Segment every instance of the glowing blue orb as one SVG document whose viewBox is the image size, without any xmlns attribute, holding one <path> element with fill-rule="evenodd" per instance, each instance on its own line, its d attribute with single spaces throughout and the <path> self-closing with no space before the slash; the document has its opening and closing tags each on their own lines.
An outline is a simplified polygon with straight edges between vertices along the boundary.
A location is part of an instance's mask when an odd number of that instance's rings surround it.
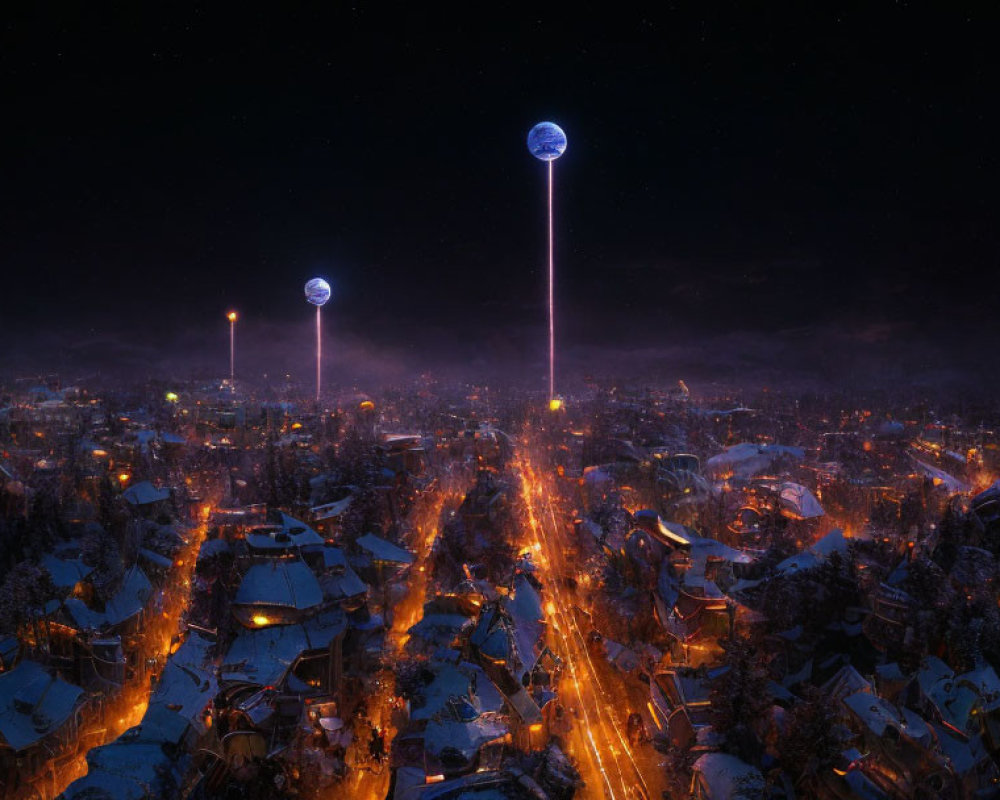
<svg viewBox="0 0 1000 800">
<path fill-rule="evenodd" d="M 541 122 L 533 127 L 530 131 L 527 138 L 527 146 L 531 154 L 540 160 L 547 161 L 555 160 L 562 155 L 567 146 L 567 138 L 563 130 L 553 122 Z"/>
<path fill-rule="evenodd" d="M 305 295 L 308 302 L 317 306 L 323 306 L 331 299 L 331 288 L 328 282 L 321 278 L 313 278 L 306 283 L 305 288 Z"/>
</svg>

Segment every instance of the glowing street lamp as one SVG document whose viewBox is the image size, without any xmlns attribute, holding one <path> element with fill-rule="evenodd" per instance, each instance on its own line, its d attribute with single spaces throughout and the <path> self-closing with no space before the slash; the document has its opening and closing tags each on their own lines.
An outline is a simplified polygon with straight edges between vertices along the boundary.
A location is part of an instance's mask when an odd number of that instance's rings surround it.
<svg viewBox="0 0 1000 800">
<path fill-rule="evenodd" d="M 549 405 L 557 411 L 554 382 L 554 252 L 553 209 L 553 162 L 564 153 L 567 145 L 567 137 L 563 130 L 553 122 L 540 122 L 530 130 L 527 139 L 527 146 L 531 154 L 538 159 L 548 163 L 548 312 L 549 334 Z"/>
<path fill-rule="evenodd" d="M 305 284 L 305 295 L 308 302 L 316 307 L 316 400 L 319 404 L 321 392 L 321 359 L 322 351 L 321 328 L 321 308 L 331 299 L 331 288 L 328 282 L 322 278 L 313 278 Z"/>
<path fill-rule="evenodd" d="M 234 310 L 227 313 L 227 318 L 230 324 L 230 382 L 234 385 L 235 375 L 235 326 L 238 316 Z"/>
</svg>

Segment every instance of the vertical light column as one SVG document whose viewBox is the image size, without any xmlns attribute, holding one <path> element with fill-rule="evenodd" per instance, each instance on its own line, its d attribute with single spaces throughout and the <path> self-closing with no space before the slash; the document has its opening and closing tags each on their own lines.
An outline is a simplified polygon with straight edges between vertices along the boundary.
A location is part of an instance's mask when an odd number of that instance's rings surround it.
<svg viewBox="0 0 1000 800">
<path fill-rule="evenodd" d="M 322 346 L 321 323 L 321 306 L 316 306 L 316 402 L 319 403 L 321 395 L 321 380 Z"/>
<path fill-rule="evenodd" d="M 305 284 L 305 295 L 308 302 L 316 307 L 316 401 L 318 406 L 321 396 L 321 370 L 322 348 L 321 308 L 331 299 L 331 288 L 328 282 L 321 278 L 313 278 Z"/>
<path fill-rule="evenodd" d="M 551 406 L 555 398 L 554 373 L 555 351 L 554 316 L 554 239 L 553 216 L 553 174 L 554 160 L 548 160 L 548 272 L 549 292 L 548 296 L 549 336 L 549 389 L 548 398 Z"/>
<path fill-rule="evenodd" d="M 235 326 L 237 319 L 237 314 L 234 310 L 227 314 L 230 325 L 230 381 L 234 386 L 235 378 Z"/>
<path fill-rule="evenodd" d="M 562 155 L 567 145 L 567 139 L 563 130 L 556 124 L 549 122 L 541 122 L 530 130 L 527 139 L 527 145 L 530 153 L 538 159 L 547 162 L 547 212 L 548 234 L 548 344 L 549 368 L 548 397 L 549 407 L 553 410 L 558 410 L 562 404 L 555 391 L 554 266 L 554 221 L 553 208 L 554 186 L 554 161 Z"/>
</svg>

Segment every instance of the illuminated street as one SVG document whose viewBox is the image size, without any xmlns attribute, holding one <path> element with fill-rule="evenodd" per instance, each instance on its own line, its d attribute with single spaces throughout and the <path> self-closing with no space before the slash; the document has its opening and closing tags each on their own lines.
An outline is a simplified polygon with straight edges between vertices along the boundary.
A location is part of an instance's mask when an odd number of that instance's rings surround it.
<svg viewBox="0 0 1000 800">
<path fill-rule="evenodd" d="M 605 679 L 603 684 L 587 646 L 586 631 L 581 629 L 573 609 L 580 607 L 580 601 L 565 579 L 578 577 L 566 554 L 576 548 L 567 540 L 571 518 L 565 511 L 553 478 L 554 470 L 546 465 L 545 451 L 528 432 L 512 464 L 520 480 L 523 505 L 527 516 L 527 544 L 535 554 L 549 599 L 545 605 L 550 625 L 549 644 L 566 662 L 561 688 L 573 717 L 570 752 L 582 766 L 587 785 L 586 796 L 615 798 L 658 797 L 662 780 L 645 753 L 637 757 L 625 734 L 626 719 L 634 709 L 622 706 L 622 686 Z"/>
<path fill-rule="evenodd" d="M 4 120 L 0 171 L 0 800 L 984 800 L 1000 796 L 1000 243 L 999 22 L 984 3 L 751 6 L 686 3 L 472 10 L 362 3 L 220 7 L 207 4 L 11 5 L 0 33 Z"/>
</svg>

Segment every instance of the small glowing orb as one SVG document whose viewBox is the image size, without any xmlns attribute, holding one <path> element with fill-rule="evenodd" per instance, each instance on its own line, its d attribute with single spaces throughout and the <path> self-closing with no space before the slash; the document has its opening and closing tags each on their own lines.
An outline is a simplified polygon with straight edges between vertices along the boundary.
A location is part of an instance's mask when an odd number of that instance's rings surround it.
<svg viewBox="0 0 1000 800">
<path fill-rule="evenodd" d="M 227 315 L 228 320 L 231 322 L 235 322 L 237 319 L 237 313 L 234 311 L 230 311 Z"/>
<path fill-rule="evenodd" d="M 553 122 L 541 122 L 533 127 L 530 131 L 527 138 L 527 146 L 531 154 L 539 160 L 548 161 L 555 160 L 563 154 L 567 146 L 567 137 L 563 130 Z"/>
<path fill-rule="evenodd" d="M 557 411 L 561 410 L 563 406 L 563 402 L 562 398 L 554 397 L 549 402 L 549 409 L 552 411 Z"/>
<path fill-rule="evenodd" d="M 128 482 L 131 476 L 127 473 L 122 473 L 118 475 L 119 482 L 123 484 Z"/>
<path fill-rule="evenodd" d="M 313 278 L 305 284 L 305 295 L 308 302 L 317 306 L 323 306 L 331 299 L 331 288 L 328 282 L 321 278 Z"/>
<path fill-rule="evenodd" d="M 375 408 L 375 404 L 369 400 L 364 400 L 359 405 L 359 409 L 363 411 L 373 411 Z"/>
<path fill-rule="evenodd" d="M 166 393 L 165 398 L 168 402 L 173 403 L 177 403 L 179 400 L 179 395 L 176 393 L 171 391 Z"/>
<path fill-rule="evenodd" d="M 268 617 L 263 615 L 255 615 L 252 617 L 252 621 L 255 625 L 260 627 L 268 625 L 270 621 Z"/>
</svg>

